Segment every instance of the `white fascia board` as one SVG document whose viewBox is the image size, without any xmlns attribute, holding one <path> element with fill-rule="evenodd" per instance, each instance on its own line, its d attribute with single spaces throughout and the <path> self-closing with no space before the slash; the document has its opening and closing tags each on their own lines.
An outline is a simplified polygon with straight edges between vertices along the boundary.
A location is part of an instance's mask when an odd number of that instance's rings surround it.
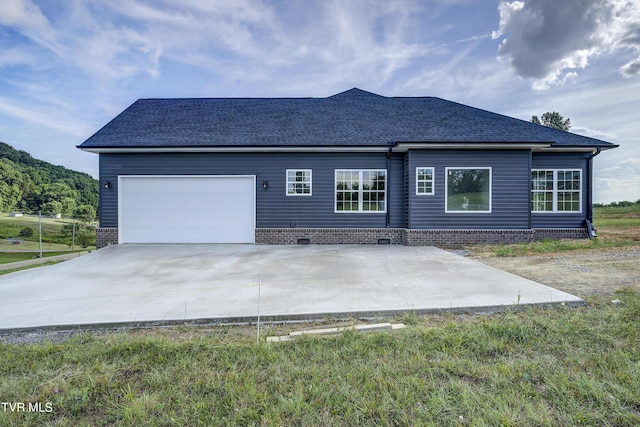
<svg viewBox="0 0 640 427">
<path fill-rule="evenodd" d="M 288 147 L 150 147 L 94 148 L 89 148 L 77 147 L 87 152 L 102 154 L 113 153 L 176 153 L 180 152 L 191 153 L 205 153 L 212 152 L 216 153 L 225 152 L 250 152 L 254 153 L 259 152 L 370 152 L 388 152 L 390 147 L 386 146 L 331 146 L 323 147 L 292 146 Z"/>
<path fill-rule="evenodd" d="M 557 147 L 543 148 L 532 151 L 541 152 L 572 152 L 595 153 L 597 150 L 599 148 L 602 150 L 610 149 L 615 147 L 561 147 L 555 146 Z"/>
<path fill-rule="evenodd" d="M 463 143 L 430 143 L 396 143 L 393 148 L 393 152 L 405 152 L 411 149 L 480 149 L 484 150 L 499 149 L 507 149 L 530 150 L 535 151 L 551 147 L 553 143 Z"/>
</svg>

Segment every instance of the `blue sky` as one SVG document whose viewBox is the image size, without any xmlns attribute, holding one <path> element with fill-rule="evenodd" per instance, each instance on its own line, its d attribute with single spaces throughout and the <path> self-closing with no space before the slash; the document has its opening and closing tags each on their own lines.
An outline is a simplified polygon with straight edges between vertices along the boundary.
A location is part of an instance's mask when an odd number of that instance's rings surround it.
<svg viewBox="0 0 640 427">
<path fill-rule="evenodd" d="M 72 0 L 64 1 L 2 0 L 0 7 L 0 140 L 42 159 L 97 176 L 98 156 L 74 148 L 138 98 L 172 97 L 325 97 L 356 87 L 386 96 L 435 96 L 526 120 L 551 110 L 570 118 L 575 132 L 622 145 L 617 149 L 603 152 L 595 160 L 594 201 L 640 200 L 640 3 L 630 0 L 532 0 L 505 2 L 481 0 L 279 0 Z"/>
</svg>

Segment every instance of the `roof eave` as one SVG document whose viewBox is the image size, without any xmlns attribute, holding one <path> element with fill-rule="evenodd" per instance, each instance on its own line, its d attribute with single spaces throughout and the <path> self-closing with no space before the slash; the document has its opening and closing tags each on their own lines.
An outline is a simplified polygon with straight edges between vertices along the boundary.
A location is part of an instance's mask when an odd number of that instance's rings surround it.
<svg viewBox="0 0 640 427">
<path fill-rule="evenodd" d="M 191 153 L 264 152 L 388 152 L 391 147 L 391 152 L 402 153 L 412 149 L 431 150 L 442 149 L 511 150 L 530 150 L 536 152 L 593 152 L 599 148 L 605 150 L 619 147 L 615 144 L 603 145 L 578 146 L 560 145 L 550 142 L 413 142 L 397 141 L 392 145 L 341 145 L 303 146 L 299 145 L 273 146 L 158 146 L 133 146 L 129 147 L 107 146 L 76 146 L 82 150 L 88 152 L 100 154 L 133 153 Z"/>
<path fill-rule="evenodd" d="M 542 148 L 535 151 L 546 152 L 595 152 L 599 149 L 602 150 L 606 150 L 616 148 L 620 146 L 617 144 L 609 144 L 609 145 L 571 146 L 557 146 Z"/>
<path fill-rule="evenodd" d="M 481 149 L 486 150 L 495 149 L 539 150 L 553 146 L 553 142 L 416 142 L 396 141 L 393 146 L 393 152 L 405 152 L 411 149 Z"/>
<path fill-rule="evenodd" d="M 219 146 L 204 146 L 200 147 L 192 146 L 154 147 L 146 147 L 142 146 L 134 147 L 89 147 L 77 146 L 83 151 L 100 154 L 131 153 L 203 153 L 260 152 L 388 152 L 389 146 L 380 145 L 376 146 L 357 146 L 352 146 L 227 146 L 223 147 Z"/>
</svg>

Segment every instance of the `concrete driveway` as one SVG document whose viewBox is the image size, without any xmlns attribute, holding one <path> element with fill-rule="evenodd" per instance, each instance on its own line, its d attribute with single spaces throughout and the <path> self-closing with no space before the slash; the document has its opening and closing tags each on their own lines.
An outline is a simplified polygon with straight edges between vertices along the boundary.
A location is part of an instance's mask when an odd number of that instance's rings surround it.
<svg viewBox="0 0 640 427">
<path fill-rule="evenodd" d="M 263 320 L 289 320 L 331 317 L 372 317 L 409 311 L 419 313 L 445 310 L 481 312 L 510 307 L 516 304 L 584 303 L 580 298 L 434 247 L 377 246 L 303 246 L 229 245 L 127 245 L 111 246 L 60 264 L 0 276 L 0 329 L 32 328 L 45 326 L 65 328 L 82 325 L 120 326 L 126 324 L 201 322 L 242 322 L 255 320 L 259 310 Z"/>
</svg>

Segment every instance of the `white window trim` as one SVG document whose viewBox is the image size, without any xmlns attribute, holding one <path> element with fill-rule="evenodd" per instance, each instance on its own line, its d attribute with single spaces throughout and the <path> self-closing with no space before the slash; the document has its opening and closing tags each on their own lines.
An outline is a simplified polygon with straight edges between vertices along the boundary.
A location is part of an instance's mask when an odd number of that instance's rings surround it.
<svg viewBox="0 0 640 427">
<path fill-rule="evenodd" d="M 416 193 L 414 193 L 418 196 L 422 196 L 433 195 L 435 194 L 435 168 L 433 167 L 428 167 L 424 166 L 422 167 L 416 167 L 415 171 L 416 175 Z M 420 181 L 418 177 L 419 177 L 419 173 L 418 171 L 422 169 L 430 169 L 432 177 L 431 182 L 431 192 L 426 192 L 420 193 L 419 190 L 419 185 L 418 185 Z M 425 182 L 429 182 L 427 181 L 425 180 Z"/>
<path fill-rule="evenodd" d="M 289 197 L 305 197 L 312 196 L 312 190 L 313 186 L 312 183 L 313 179 L 312 174 L 312 169 L 286 169 L 285 176 L 285 195 Z M 289 182 L 289 172 L 308 172 L 309 176 L 309 194 L 301 193 L 297 193 L 291 194 L 288 192 L 290 180 Z"/>
<path fill-rule="evenodd" d="M 492 203 L 493 199 L 492 192 L 493 183 L 492 174 L 492 167 L 479 166 L 477 167 L 446 167 L 445 170 L 445 213 L 466 214 L 492 214 Z M 448 210 L 448 182 L 449 170 L 476 170 L 478 169 L 489 170 L 489 210 L 475 211 L 470 211 Z"/>
<path fill-rule="evenodd" d="M 553 172 L 553 190 L 551 191 L 552 195 L 552 210 L 532 210 L 530 204 L 531 213 L 540 214 L 582 214 L 582 196 L 583 190 L 582 169 L 560 168 L 555 169 L 553 168 L 542 168 L 540 169 L 532 169 L 531 172 L 538 172 L 549 171 Z M 568 171 L 573 172 L 578 172 L 580 177 L 579 190 L 569 190 L 571 191 L 564 190 L 560 191 L 558 188 L 558 172 L 562 172 Z M 578 192 L 578 198 L 579 208 L 577 211 L 557 210 L 558 202 L 558 192 Z M 533 193 L 542 190 L 536 190 L 530 189 L 532 199 L 533 197 Z M 528 180 L 531 186 L 531 173 Z"/>
<path fill-rule="evenodd" d="M 387 186 L 387 169 L 334 169 L 334 213 L 343 214 L 379 214 L 386 213 L 387 209 L 387 199 L 388 195 Z M 384 172 L 385 176 L 384 183 L 385 190 L 384 191 L 384 209 L 376 211 L 366 211 L 362 210 L 363 199 L 362 195 L 363 191 L 362 185 L 359 186 L 358 192 L 359 196 L 358 201 L 358 211 L 350 210 L 346 211 L 337 209 L 337 196 L 338 192 L 337 187 L 337 172 L 351 171 L 352 172 L 357 171 L 359 174 L 359 183 L 361 184 L 363 180 L 363 172 Z"/>
</svg>

